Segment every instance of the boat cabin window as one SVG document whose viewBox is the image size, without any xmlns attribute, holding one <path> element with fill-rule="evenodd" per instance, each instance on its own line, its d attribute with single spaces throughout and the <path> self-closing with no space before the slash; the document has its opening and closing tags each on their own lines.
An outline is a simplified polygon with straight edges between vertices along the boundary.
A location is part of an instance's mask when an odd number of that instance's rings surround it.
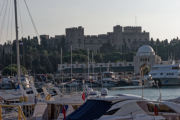
<svg viewBox="0 0 180 120">
<path fill-rule="evenodd" d="M 116 109 L 111 110 L 105 113 L 104 115 L 112 115 L 116 113 L 120 108 L 116 108 Z"/>
<path fill-rule="evenodd" d="M 152 70 L 158 70 L 158 67 L 152 67 Z"/>
<path fill-rule="evenodd" d="M 167 73 L 167 75 L 174 75 L 174 73 Z"/>
<path fill-rule="evenodd" d="M 42 93 L 43 91 L 43 89 L 42 88 L 38 88 L 37 91 L 38 93 Z"/>
<path fill-rule="evenodd" d="M 176 113 L 174 110 L 167 106 L 163 104 L 158 104 L 158 110 L 159 112 L 170 113 Z M 148 103 L 147 105 L 148 107 L 149 112 L 154 112 L 154 108 L 155 104 Z"/>
<path fill-rule="evenodd" d="M 33 94 L 33 91 L 31 90 L 26 92 L 28 94 Z"/>
<path fill-rule="evenodd" d="M 105 73 L 104 76 L 106 78 L 111 78 L 112 77 L 112 73 Z"/>
<path fill-rule="evenodd" d="M 153 76 L 157 75 L 157 73 L 153 73 L 150 75 L 154 75 Z"/>
<path fill-rule="evenodd" d="M 172 67 L 172 70 L 179 70 L 180 68 L 179 66 L 175 66 L 177 67 Z"/>
<path fill-rule="evenodd" d="M 53 91 L 53 94 L 56 95 L 57 95 L 57 93 L 54 89 Z"/>
<path fill-rule="evenodd" d="M 57 94 L 56 90 L 52 89 L 49 89 L 49 92 L 51 95 L 52 96 L 58 95 Z"/>
<path fill-rule="evenodd" d="M 0 89 L 5 90 L 13 89 L 17 89 L 17 85 L 15 85 L 15 83 L 8 81 L 10 82 L 0 84 Z"/>
</svg>

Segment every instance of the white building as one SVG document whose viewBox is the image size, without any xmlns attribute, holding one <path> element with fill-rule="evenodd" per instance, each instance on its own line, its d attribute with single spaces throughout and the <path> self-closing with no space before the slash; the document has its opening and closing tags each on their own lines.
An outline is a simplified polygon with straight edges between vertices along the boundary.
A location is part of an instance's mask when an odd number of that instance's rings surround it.
<svg viewBox="0 0 180 120">
<path fill-rule="evenodd" d="M 103 68 L 114 67 L 123 67 L 134 66 L 133 63 L 134 62 L 117 62 L 115 63 L 91 63 L 89 64 L 89 68 L 93 68 L 91 67 L 96 68 L 98 68 L 103 67 L 101 68 L 105 67 Z M 66 63 L 64 64 L 58 64 L 58 71 L 65 70 L 66 69 L 70 69 L 71 68 L 71 64 Z M 87 69 L 88 68 L 88 64 L 86 63 L 80 63 L 82 64 L 78 63 L 76 64 L 72 64 L 72 68 L 80 68 Z"/>
<path fill-rule="evenodd" d="M 161 64 L 161 58 L 157 55 L 155 53 L 152 47 L 148 45 L 145 45 L 141 46 L 138 50 L 136 54 L 136 56 L 134 56 L 134 70 L 135 74 L 139 74 L 140 73 L 140 69 L 144 66 L 146 66 L 150 68 L 154 65 L 157 64 Z"/>
</svg>

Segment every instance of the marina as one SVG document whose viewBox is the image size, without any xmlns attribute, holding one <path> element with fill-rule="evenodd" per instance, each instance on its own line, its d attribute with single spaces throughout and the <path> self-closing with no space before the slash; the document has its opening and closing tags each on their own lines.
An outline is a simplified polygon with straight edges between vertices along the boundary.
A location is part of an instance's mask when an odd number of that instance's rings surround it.
<svg viewBox="0 0 180 120">
<path fill-rule="evenodd" d="M 93 35 L 85 35 L 83 26 L 68 28 L 65 29 L 65 35 L 55 35 L 55 37 L 49 37 L 49 35 L 39 35 L 35 22 L 33 18 L 27 1 L 13 0 L 7 0 L 0 3 L 0 21 L 0 31 L 7 31 L 5 41 L 0 47 L 0 120 L 180 120 L 180 56 L 174 53 L 179 50 L 180 41 L 178 37 L 169 42 L 165 40 L 161 42 L 157 38 L 157 42 L 150 38 L 150 34 L 144 30 L 139 26 L 123 26 L 117 25 L 113 27 L 113 31 L 105 34 Z M 23 31 L 22 19 L 21 15 L 22 3 L 26 9 L 35 32 L 37 36 L 31 39 L 30 36 L 24 38 Z M 8 24 L 6 29 L 3 30 L 4 22 Z M 165 53 L 162 49 L 169 49 Z M 13 36 L 13 24 L 15 32 Z M 0 40 L 3 35 L 0 33 Z"/>
</svg>

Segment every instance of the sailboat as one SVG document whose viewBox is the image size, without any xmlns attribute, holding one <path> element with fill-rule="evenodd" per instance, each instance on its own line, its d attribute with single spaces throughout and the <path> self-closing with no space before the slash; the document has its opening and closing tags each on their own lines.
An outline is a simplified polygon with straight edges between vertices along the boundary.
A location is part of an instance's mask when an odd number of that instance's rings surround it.
<svg viewBox="0 0 180 120">
<path fill-rule="evenodd" d="M 15 119 L 17 111 L 17 107 L 18 109 L 18 118 L 22 118 L 25 119 L 25 116 L 28 117 L 32 116 L 35 109 L 35 104 L 36 106 L 35 100 L 38 99 L 38 93 L 35 87 L 34 86 L 33 77 L 28 75 L 21 75 L 20 58 L 19 51 L 19 40 L 18 25 L 18 21 L 17 4 L 17 0 L 14 0 L 14 5 L 15 19 L 15 23 L 16 43 L 17 61 L 17 76 L 6 78 L 2 78 L 1 86 L 0 91 L 0 96 L 1 100 L 0 107 L 0 118 L 1 120 L 3 116 L 5 120 L 7 116 L 8 118 L 6 119 Z M 3 108 L 12 108 L 8 111 L 5 111 L 7 110 Z M 5 115 L 2 115 L 2 113 L 5 113 Z"/>
<path fill-rule="evenodd" d="M 108 67 L 107 71 L 103 72 L 102 75 L 101 81 L 98 81 L 102 83 L 103 87 L 113 87 L 118 85 L 118 79 L 115 74 L 115 73 L 109 70 L 109 64 L 108 62 Z"/>
<path fill-rule="evenodd" d="M 93 60 L 90 60 L 90 52 L 88 48 L 87 50 L 87 58 L 88 56 L 87 60 L 88 58 L 87 67 L 87 73 L 86 82 L 86 86 L 91 87 L 91 88 L 94 87 L 99 87 L 100 85 L 100 83 L 98 83 L 97 78 L 97 77 L 94 72 L 94 64 L 93 66 L 94 62 L 93 53 L 92 51 L 92 58 L 91 59 Z M 91 68 L 92 66 L 92 70 Z"/>
<path fill-rule="evenodd" d="M 73 72 L 72 69 L 72 45 L 71 48 L 71 74 L 70 79 L 71 77 L 70 81 L 71 80 L 69 84 L 68 83 L 65 87 L 68 85 L 69 85 L 70 89 L 70 94 L 64 92 L 63 90 L 62 94 L 57 87 L 56 92 L 59 95 L 55 96 L 48 101 L 46 101 L 47 105 L 47 113 L 43 114 L 41 118 L 46 119 L 64 119 L 64 114 L 63 116 L 62 110 L 65 106 L 66 108 L 66 115 L 68 115 L 74 111 L 82 105 L 84 101 L 83 101 L 82 97 L 82 93 L 81 92 L 77 92 L 77 88 L 75 92 L 71 91 L 72 86 L 73 87 L 77 87 L 76 85 L 74 86 L 72 85 L 76 83 L 76 81 L 73 81 L 72 72 Z M 62 49 L 61 51 L 61 65 L 62 63 Z M 62 89 L 64 90 L 64 85 L 62 82 L 61 84 L 63 84 L 61 87 L 63 87 Z M 53 113 L 55 111 L 59 111 L 52 114 L 50 113 Z M 63 82 L 63 80 L 61 81 Z M 62 71 L 61 72 L 62 74 Z"/>
<path fill-rule="evenodd" d="M 18 16 L 17 9 L 17 2 L 18 1 L 14 0 L 14 4 L 15 20 L 15 24 L 16 42 L 17 60 L 17 75 L 16 77 L 2 78 L 1 86 L 0 91 L 0 96 L 4 103 L 10 103 L 25 102 L 30 101 L 32 102 L 34 98 L 33 97 L 38 94 L 37 93 L 36 89 L 34 89 L 34 86 L 32 77 L 25 75 L 21 76 L 20 58 L 19 51 L 19 41 L 18 24 L 18 19 L 17 14 Z"/>
<path fill-rule="evenodd" d="M 16 42 L 17 54 L 17 69 L 18 67 L 17 73 L 17 77 L 14 77 L 14 81 L 10 81 L 13 79 L 9 78 L 8 77 L 8 81 L 4 82 L 3 83 L 1 87 L 0 93 L 0 119 L 2 119 L 2 113 L 4 113 L 4 109 L 1 109 L 3 107 L 12 107 L 14 108 L 10 111 L 6 112 L 7 115 L 4 116 L 8 116 L 10 115 L 8 114 L 16 115 L 17 111 L 16 108 L 17 106 L 20 111 L 18 112 L 23 114 L 21 115 L 17 115 L 20 117 L 25 116 L 22 118 L 26 117 L 28 119 L 34 119 L 32 118 L 39 119 L 49 118 L 54 117 L 48 114 L 49 112 L 51 113 L 55 110 L 50 108 L 56 106 L 59 111 L 62 106 L 63 105 L 67 105 L 73 109 L 71 110 L 69 109 L 68 111 L 72 111 L 83 103 L 83 101 L 80 93 L 78 97 L 76 94 L 71 95 L 65 95 L 60 93 L 59 89 L 53 86 L 52 87 L 48 85 L 43 88 L 43 94 L 45 94 L 45 98 L 44 99 L 39 95 L 34 86 L 33 79 L 32 81 L 33 78 L 29 76 L 22 77 L 21 74 L 20 60 L 19 49 L 19 42 L 18 25 L 17 0 L 14 0 L 15 21 Z M 26 80 L 29 79 L 29 83 L 27 83 L 28 87 L 28 88 L 23 84 L 22 79 L 24 82 L 24 78 L 26 82 Z M 71 49 L 71 81 L 72 79 L 72 47 Z M 61 116 L 58 112 L 55 117 Z M 14 119 L 15 117 L 14 118 L 10 118 L 10 119 Z"/>
</svg>

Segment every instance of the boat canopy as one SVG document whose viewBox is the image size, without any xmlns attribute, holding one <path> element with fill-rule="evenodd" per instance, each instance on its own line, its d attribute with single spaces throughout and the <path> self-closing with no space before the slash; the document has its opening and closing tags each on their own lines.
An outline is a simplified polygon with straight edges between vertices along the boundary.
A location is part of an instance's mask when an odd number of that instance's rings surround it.
<svg viewBox="0 0 180 120">
<path fill-rule="evenodd" d="M 88 100 L 81 106 L 80 107 L 80 108 L 75 111 L 68 116 L 67 115 L 67 119 L 65 120 L 94 120 L 99 118 L 107 112 L 105 111 L 108 111 L 112 105 L 112 103 L 108 101 L 100 100 Z"/>
</svg>

